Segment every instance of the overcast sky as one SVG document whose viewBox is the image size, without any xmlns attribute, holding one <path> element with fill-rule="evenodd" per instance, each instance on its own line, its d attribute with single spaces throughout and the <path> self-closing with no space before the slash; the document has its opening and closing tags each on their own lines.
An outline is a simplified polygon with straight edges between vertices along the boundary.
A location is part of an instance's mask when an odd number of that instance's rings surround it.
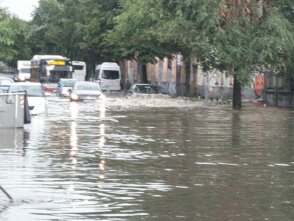
<svg viewBox="0 0 294 221">
<path fill-rule="evenodd" d="M 17 16 L 21 19 L 28 20 L 26 21 L 31 20 L 31 13 L 33 12 L 34 8 L 38 6 L 38 4 L 39 0 L 0 0 L 0 7 L 3 8 L 7 8 L 9 12 Z"/>
</svg>

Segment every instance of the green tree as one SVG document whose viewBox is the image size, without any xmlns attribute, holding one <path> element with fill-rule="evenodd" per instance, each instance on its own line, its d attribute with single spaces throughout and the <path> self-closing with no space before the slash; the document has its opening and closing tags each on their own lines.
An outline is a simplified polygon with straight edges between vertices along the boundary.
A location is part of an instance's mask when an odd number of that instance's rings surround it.
<svg viewBox="0 0 294 221">
<path fill-rule="evenodd" d="M 281 71 L 287 62 L 285 58 L 290 51 L 293 44 L 293 28 L 281 11 L 281 6 L 271 1 L 240 1 L 226 0 L 221 3 L 221 12 L 222 18 L 219 31 L 216 33 L 213 44 L 216 46 L 216 55 L 218 62 L 215 67 L 225 70 L 234 75 L 233 109 L 241 109 L 241 86 L 249 80 L 250 74 L 255 70 L 265 70 Z"/>
<path fill-rule="evenodd" d="M 114 19 L 120 12 L 120 6 L 118 0 L 110 0 L 106 1 L 102 0 L 79 0 L 79 13 L 80 17 L 75 24 L 77 31 L 82 35 L 82 39 L 79 43 L 80 50 L 85 54 L 87 60 L 90 65 L 91 69 L 93 70 L 96 64 L 105 61 L 118 61 L 119 57 L 117 52 L 118 48 L 111 42 L 107 40 L 107 32 L 113 28 L 114 24 Z"/>
<path fill-rule="evenodd" d="M 12 45 L 14 44 L 13 37 L 13 31 L 10 27 L 10 25 L 11 19 L 9 15 L 5 10 L 1 9 L 0 10 L 0 28 L 1 32 L 0 37 L 0 49 L 1 47 L 0 54 L 0 60 L 5 61 L 11 61 L 13 58 L 13 53 L 11 49 Z"/>
<path fill-rule="evenodd" d="M 93 70 L 94 67 L 97 62 L 116 59 L 115 47 L 110 42 L 105 39 L 107 31 L 113 28 L 113 19 L 119 12 L 118 0 L 103 1 L 91 0 L 40 0 L 39 6 L 35 11 L 33 15 L 32 26 L 32 30 L 30 34 L 31 43 L 34 53 L 61 54 L 69 57 L 73 60 L 85 60 Z"/>
<path fill-rule="evenodd" d="M 0 60 L 7 62 L 11 65 L 16 66 L 16 61 L 20 59 L 29 59 L 31 51 L 28 43 L 27 33 L 29 28 L 28 22 L 22 20 L 12 16 L 4 10 L 0 10 L 0 28 L 1 32 L 0 37 Z"/>
<path fill-rule="evenodd" d="M 288 54 L 283 56 L 286 61 L 286 65 L 285 63 L 286 69 L 285 67 L 282 71 L 292 82 L 292 91 L 294 88 L 294 47 L 289 47 L 289 52 Z M 293 30 L 294 28 L 294 1 L 290 0 L 280 0 L 281 2 L 280 6 L 282 11 L 285 16 L 289 21 L 292 25 Z"/>
<path fill-rule="evenodd" d="M 66 41 L 64 40 L 67 33 L 63 30 L 64 14 L 62 9 L 62 5 L 56 0 L 40 0 L 38 6 L 33 13 L 33 18 L 31 22 L 31 27 L 30 38 L 32 50 L 34 54 L 61 54 L 66 55 L 65 51 L 65 47 Z"/>
<path fill-rule="evenodd" d="M 127 57 L 132 57 L 150 61 L 156 57 L 170 56 L 176 52 L 181 52 L 185 57 L 196 56 L 202 64 L 204 71 L 215 68 L 228 72 L 233 75 L 235 80 L 233 102 L 233 109 L 241 109 L 241 85 L 248 80 L 253 70 L 264 68 L 278 69 L 286 63 L 285 58 L 293 44 L 293 28 L 280 10 L 285 5 L 285 1 L 276 2 L 272 1 L 234 0 L 202 0 L 196 1 L 162 0 L 145 1 L 135 0 L 124 0 L 123 5 L 123 13 L 116 18 L 116 26 L 110 33 L 110 39 L 119 43 L 124 50 L 123 54 Z"/>
<path fill-rule="evenodd" d="M 217 27 L 218 17 L 217 1 L 208 1 L 204 0 L 194 1 L 179 1 L 157 0 L 150 1 L 130 0 L 125 0 L 122 5 L 124 10 L 116 19 L 116 25 L 113 30 L 109 34 L 110 39 L 121 45 L 123 51 L 123 55 L 128 58 L 135 58 L 142 62 L 156 62 L 155 56 L 161 58 L 168 56 L 172 56 L 172 54 L 180 52 L 187 58 L 192 54 L 198 54 L 200 59 L 203 54 L 208 54 L 207 52 L 211 47 L 208 43 L 207 36 Z"/>
</svg>

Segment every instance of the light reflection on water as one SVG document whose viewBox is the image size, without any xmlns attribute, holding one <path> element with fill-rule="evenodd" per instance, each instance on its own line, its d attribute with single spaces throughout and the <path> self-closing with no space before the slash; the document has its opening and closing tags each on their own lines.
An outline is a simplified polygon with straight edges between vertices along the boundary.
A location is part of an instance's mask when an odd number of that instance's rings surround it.
<svg viewBox="0 0 294 221">
<path fill-rule="evenodd" d="M 25 130 L 9 131 L 1 132 L 0 157 L 0 183 L 14 198 L 14 202 L 9 202 L 4 195 L 0 195 L 0 220 L 161 220 L 292 220 L 294 203 L 293 190 L 293 168 L 294 164 L 293 149 L 293 111 L 285 109 L 245 107 L 237 113 L 226 106 L 203 106 L 201 103 L 184 99 L 170 99 L 164 96 L 159 98 L 145 96 L 138 98 L 109 98 L 100 102 L 70 102 L 66 99 L 50 98 L 48 116 L 34 117 L 31 125 L 26 125 Z"/>
</svg>

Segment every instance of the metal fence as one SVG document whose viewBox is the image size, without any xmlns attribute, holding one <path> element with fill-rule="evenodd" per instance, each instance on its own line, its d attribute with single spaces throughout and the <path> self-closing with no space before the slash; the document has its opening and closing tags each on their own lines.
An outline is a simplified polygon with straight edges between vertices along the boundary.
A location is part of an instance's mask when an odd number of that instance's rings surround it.
<svg viewBox="0 0 294 221">
<path fill-rule="evenodd" d="M 289 107 L 293 108 L 294 106 L 294 91 L 286 90 L 269 90 L 269 89 L 265 91 L 265 101 L 266 101 L 268 105 L 272 106 L 283 107 Z"/>
</svg>

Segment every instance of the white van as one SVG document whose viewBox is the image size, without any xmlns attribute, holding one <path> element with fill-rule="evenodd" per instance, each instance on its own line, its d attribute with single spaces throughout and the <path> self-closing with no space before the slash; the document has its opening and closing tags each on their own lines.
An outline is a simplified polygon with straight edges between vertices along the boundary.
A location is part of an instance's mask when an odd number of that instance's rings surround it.
<svg viewBox="0 0 294 221">
<path fill-rule="evenodd" d="M 94 80 L 98 82 L 99 83 L 102 90 L 116 91 L 121 90 L 121 72 L 120 68 L 118 64 L 113 62 L 105 62 L 101 64 L 96 66 Z"/>
<path fill-rule="evenodd" d="M 85 81 L 86 77 L 86 63 L 83 61 L 72 61 L 73 71 L 72 78 L 77 79 L 80 81 Z"/>
<path fill-rule="evenodd" d="M 31 61 L 29 60 L 18 60 L 17 63 L 17 77 L 16 75 L 17 81 L 21 81 L 30 80 L 31 75 L 30 71 L 31 73 Z"/>
</svg>

